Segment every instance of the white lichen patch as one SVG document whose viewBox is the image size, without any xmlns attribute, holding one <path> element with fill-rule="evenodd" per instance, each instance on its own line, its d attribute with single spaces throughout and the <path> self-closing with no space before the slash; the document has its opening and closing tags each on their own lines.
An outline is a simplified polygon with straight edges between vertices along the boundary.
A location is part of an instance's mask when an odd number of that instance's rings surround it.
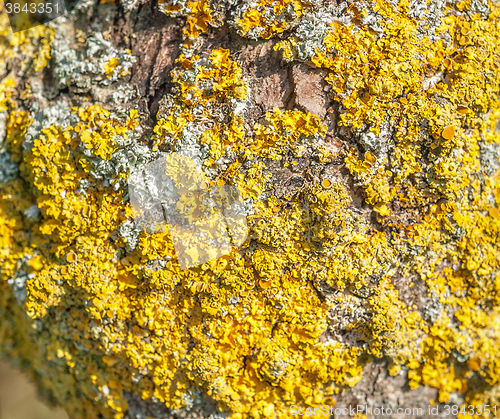
<svg viewBox="0 0 500 419">
<path fill-rule="evenodd" d="M 4 146 L 4 142 L 6 134 L 5 124 L 8 114 L 7 110 L 3 112 L 0 112 L 0 185 L 4 184 L 11 180 L 15 179 L 18 173 L 18 165 L 12 161 L 10 155 Z"/>
<path fill-rule="evenodd" d="M 34 139 L 38 138 L 42 131 L 42 129 L 46 129 L 53 125 L 58 125 L 65 129 L 68 125 L 76 123 L 78 119 L 75 114 L 71 112 L 71 109 L 67 102 L 63 100 L 58 100 L 53 106 L 41 107 L 38 101 L 33 102 L 30 111 L 30 118 L 32 119 L 32 123 L 28 126 L 23 146 L 24 150 L 29 151 L 33 144 Z"/>
<path fill-rule="evenodd" d="M 479 142 L 480 148 L 480 158 L 482 166 L 484 171 L 487 175 L 491 175 L 496 174 L 500 166 L 500 145 L 497 143 L 486 144 L 482 142 Z"/>
<path fill-rule="evenodd" d="M 88 89 L 95 83 L 104 86 L 116 81 L 122 76 L 126 76 L 136 59 L 132 56 L 130 50 L 121 50 L 114 47 L 111 42 L 105 40 L 102 33 L 98 32 L 91 35 L 84 42 L 84 47 L 78 50 L 74 48 L 73 40 L 64 35 L 64 31 L 61 30 L 56 32 L 51 48 L 51 52 L 54 64 L 53 71 L 57 81 L 59 88 L 73 85 L 79 88 Z"/>
</svg>

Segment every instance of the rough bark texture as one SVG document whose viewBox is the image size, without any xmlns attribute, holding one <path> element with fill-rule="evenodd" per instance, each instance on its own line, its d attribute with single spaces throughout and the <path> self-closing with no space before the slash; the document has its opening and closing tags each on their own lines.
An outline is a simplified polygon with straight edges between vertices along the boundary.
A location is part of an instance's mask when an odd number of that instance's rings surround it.
<svg viewBox="0 0 500 419">
<path fill-rule="evenodd" d="M 0 20 L 0 352 L 31 374 L 46 402 L 63 406 L 72 418 L 287 418 L 331 405 L 333 418 L 348 417 L 342 410 L 362 406 L 392 408 L 392 418 L 483 417 L 478 406 L 493 405 L 500 418 L 500 270 L 499 254 L 500 210 L 499 147 L 500 7 L 494 2 L 471 1 L 419 2 L 288 0 L 233 1 L 81 2 L 70 16 L 12 35 L 4 10 Z M 204 263 L 202 253 L 189 253 L 187 237 L 143 230 L 134 221 L 129 184 L 135 173 L 157 159 L 166 159 L 179 190 L 194 190 L 182 182 L 202 174 L 204 191 L 223 184 L 237 186 L 248 225 L 248 239 L 228 254 Z M 200 200 L 181 201 L 188 217 L 200 217 Z M 447 405 L 472 412 L 474 416 L 447 414 Z M 194 266 L 180 270 L 181 247 Z M 358 418 L 385 416 L 358 411 Z M 439 414 L 429 414 L 429 405 L 438 408 Z"/>
</svg>

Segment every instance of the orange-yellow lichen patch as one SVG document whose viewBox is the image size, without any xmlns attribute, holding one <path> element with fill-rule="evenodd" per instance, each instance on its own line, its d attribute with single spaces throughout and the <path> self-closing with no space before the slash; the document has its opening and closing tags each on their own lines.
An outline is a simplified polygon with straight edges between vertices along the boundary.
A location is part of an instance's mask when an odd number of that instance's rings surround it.
<svg viewBox="0 0 500 419">
<path fill-rule="evenodd" d="M 110 57 L 107 64 L 104 65 L 104 68 L 107 76 L 109 79 L 112 75 L 112 74 L 116 68 L 119 64 L 119 59 L 115 57 Z"/>
<path fill-rule="evenodd" d="M 453 127 L 449 126 L 442 131 L 442 135 L 444 139 L 449 140 L 450 140 L 454 137 L 455 133 L 455 131 Z"/>
<path fill-rule="evenodd" d="M 130 211 L 123 203 L 122 194 L 103 186 L 84 195 L 77 191 L 82 180 L 93 180 L 88 160 L 80 151 L 82 146 L 105 161 L 116 152 L 112 142 L 115 135 L 125 135 L 137 126 L 134 111 L 126 122 L 114 118 L 97 106 L 75 109 L 80 120 L 75 126 L 45 128 L 23 159 L 22 177 L 32 185 L 40 216 L 30 253 L 38 253 L 27 264 L 36 275 L 27 284 L 26 310 L 31 317 L 43 320 L 50 311 L 72 304 L 77 306 L 71 326 L 79 343 L 103 360 L 105 367 L 93 370 L 89 375 L 93 386 L 106 390 L 105 406 L 101 407 L 100 414 L 122 417 L 128 406 L 122 392 L 135 390 L 147 398 L 154 396 L 171 408 L 182 407 L 185 394 L 197 385 L 203 384 L 210 395 L 236 413 L 267 412 L 273 406 L 282 412 L 289 403 L 305 403 L 312 406 L 319 406 L 327 393 L 326 383 L 352 386 L 359 380 L 361 368 L 357 363 L 358 350 L 345 348 L 339 344 L 319 348 L 314 344 L 324 331 L 327 307 L 315 296 L 315 292 L 305 281 L 306 272 L 301 272 L 307 253 L 300 247 L 301 237 L 287 226 L 289 238 L 274 251 L 258 250 L 253 257 L 251 265 L 237 252 L 197 268 L 180 272 L 170 239 L 166 233 L 142 234 L 135 251 L 120 259 L 116 257 L 124 243 L 111 239 L 110 234 Z M 297 112 L 283 113 L 276 111 L 268 115 L 268 122 L 275 124 L 283 137 L 273 136 L 275 142 L 293 143 L 286 132 L 294 129 L 297 142 L 300 135 L 311 135 L 324 129 L 312 116 Z M 325 193 L 322 188 L 311 192 L 315 217 L 328 223 L 326 213 L 337 208 L 337 200 L 346 201 L 347 195 L 339 185 Z M 61 359 L 73 372 L 85 366 L 76 347 L 62 347 L 56 339 L 47 344 L 47 359 Z M 115 374 L 118 366 L 132 372 L 148 367 L 155 372 L 135 386 Z M 269 236 L 284 231 L 289 215 L 283 214 L 271 230 L 260 222 L 259 239 L 267 243 Z M 248 174 L 254 176 L 258 185 L 266 178 L 262 162 L 256 162 Z M 158 306 L 159 294 L 142 294 L 145 286 L 152 289 L 170 290 L 171 295 Z M 14 271 L 21 254 L 12 252 L 1 262 Z M 167 262 L 162 270 L 151 270 L 146 263 L 160 260 Z M 306 229 L 299 216 L 303 210 L 298 205 L 293 212 L 301 231 Z M 328 236 L 328 227 L 318 225 L 319 242 Z M 271 334 L 279 350 L 274 354 L 267 353 Z M 180 367 L 186 373 L 185 382 L 173 381 Z M 184 333 L 188 333 L 195 345 L 189 355 Z M 106 329 L 106 335 L 96 335 L 92 325 L 100 325 Z M 143 329 L 153 333 L 150 344 L 143 342 Z M 265 149 L 253 147 L 252 156 L 267 153 Z M 229 171 L 229 181 L 241 179 L 236 171 Z M 252 197 L 257 200 L 263 189 L 256 185 Z M 241 303 L 234 305 L 226 303 L 236 296 Z M 268 377 L 278 374 L 273 380 L 279 385 L 268 384 Z M 214 273 L 220 276 L 221 286 L 213 281 Z M 214 338 L 219 339 L 225 349 L 222 356 L 220 343 L 214 344 Z M 98 336 L 98 343 L 90 344 L 90 336 Z M 176 395 L 167 391 L 176 382 Z M 273 308 L 265 302 L 268 297 L 275 301 Z M 172 308 L 181 303 L 183 309 L 178 313 Z M 13 226 L 2 224 L 2 229 L 11 230 Z M 302 389 L 299 395 L 293 392 L 299 385 Z M 168 166 L 175 172 L 175 161 Z M 293 275 L 282 275 L 292 269 Z"/>
<path fill-rule="evenodd" d="M 245 149 L 245 158 L 252 158 L 258 155 L 264 157 L 275 159 L 279 159 L 279 155 L 286 149 L 294 149 L 297 156 L 302 155 L 297 149 L 298 142 L 303 139 L 317 134 L 323 137 L 326 135 L 326 127 L 321 122 L 318 117 L 309 113 L 306 114 L 300 111 L 287 111 L 283 112 L 274 107 L 273 112 L 266 113 L 266 123 L 256 125 L 254 137 Z"/>
<path fill-rule="evenodd" d="M 296 0 L 282 0 L 276 1 L 264 0 L 260 0 L 246 7 L 239 13 L 240 17 L 236 19 L 239 31 L 243 35 L 264 39 L 268 39 L 275 35 L 279 34 L 288 29 L 303 15 L 304 9 L 311 6 L 310 1 Z"/>
<path fill-rule="evenodd" d="M 24 58 L 22 64 L 23 71 L 31 69 L 37 72 L 47 66 L 50 55 L 50 44 L 52 43 L 55 33 L 54 28 L 43 25 L 39 25 L 24 31 L 13 33 L 10 26 L 8 14 L 6 13 L 3 3 L 0 7 L 0 71 L 4 72 L 7 68 L 7 64 L 20 53 Z"/>
<path fill-rule="evenodd" d="M 347 154 L 345 162 L 356 182 L 364 188 L 365 200 L 380 216 L 391 217 L 393 204 L 400 208 L 422 207 L 422 218 L 403 227 L 396 222 L 389 225 L 402 229 L 395 243 L 406 243 L 413 260 L 406 269 L 417 273 L 427 282 L 430 297 L 437 299 L 439 318 L 432 324 L 421 323 L 419 327 L 427 335 L 420 349 L 414 349 L 409 376 L 412 388 L 422 383 L 440 388 L 440 401 L 447 401 L 452 392 L 462 393 L 469 402 L 497 396 L 487 388 L 467 384 L 476 382 L 477 375 L 496 381 L 494 354 L 489 336 L 498 336 L 498 322 L 494 321 L 498 304 L 498 242 L 497 237 L 498 209 L 498 146 L 499 89 L 498 40 L 500 36 L 496 22 L 499 10 L 493 6 L 488 17 L 457 15 L 449 9 L 434 33 L 440 35 L 437 40 L 418 33 L 419 18 L 407 15 L 406 2 L 395 5 L 380 0 L 373 9 L 379 19 L 383 36 L 379 36 L 362 20 L 370 12 L 351 4 L 351 23 L 334 22 L 323 41 L 324 51 L 317 50 L 311 62 L 330 71 L 326 78 L 342 107 L 341 124 L 358 133 L 367 152 L 363 155 L 354 147 Z M 301 41 L 292 36 L 276 45 L 288 60 L 297 59 Z M 459 10 L 471 9 L 473 2 L 461 2 Z M 479 350 L 488 355 L 477 362 Z"/>
<path fill-rule="evenodd" d="M 117 148 L 117 144 L 113 137 L 120 136 L 127 138 L 127 131 L 138 126 L 137 117 L 137 111 L 131 111 L 130 116 L 123 127 L 118 120 L 109 118 L 109 112 L 103 109 L 98 105 L 94 105 L 86 109 L 82 108 L 78 109 L 78 114 L 82 121 L 73 129 L 80 135 L 80 139 L 86 148 L 91 149 L 94 154 L 106 160 L 110 159 L 113 153 Z"/>
<path fill-rule="evenodd" d="M 186 126 L 195 119 L 193 108 L 199 109 L 200 113 L 197 118 L 210 116 L 210 108 L 229 102 L 233 99 L 238 101 L 243 100 L 247 97 L 247 87 L 242 76 L 242 70 L 238 63 L 230 59 L 229 50 L 221 48 L 212 51 L 208 57 L 209 65 L 201 65 L 199 56 L 189 58 L 182 54 L 176 61 L 182 65 L 174 71 L 174 80 L 179 86 L 181 93 L 172 107 L 169 114 L 159 119 L 154 131 L 157 136 L 154 149 L 161 143 L 168 139 L 175 141 L 181 137 Z M 236 118 L 229 127 L 225 129 L 224 135 L 227 135 L 230 143 L 238 142 L 242 134 L 241 121 Z M 211 134 L 207 131 L 205 138 L 209 138 Z M 221 128 L 215 127 L 214 132 Z"/>
<path fill-rule="evenodd" d="M 336 169 L 321 170 L 332 157 L 319 148 L 328 130 L 319 117 L 297 110 L 272 109 L 255 122 L 240 110 L 252 99 L 242 68 L 227 49 L 217 48 L 201 58 L 185 48 L 173 73 L 174 94 L 154 129 L 153 150 L 140 143 L 138 111 L 121 118 L 97 105 L 75 108 L 75 124 L 30 130 L 33 117 L 20 104 L 29 94 L 18 92 L 18 80 L 10 76 L 0 82 L 0 112 L 5 112 L 5 154 L 15 168 L 0 186 L 0 319 L 1 351 L 31 362 L 42 385 L 63 402 L 73 417 L 125 418 L 131 398 L 141 397 L 147 405 L 176 409 L 191 404 L 201 389 L 235 418 L 290 418 L 290 405 L 313 408 L 334 402 L 335 395 L 359 382 L 365 360 L 385 356 L 392 376 L 407 368 L 410 388 L 426 385 L 439 389 L 439 401 L 447 403 L 454 392 L 469 405 L 498 404 L 500 321 L 500 268 L 498 242 L 500 232 L 499 117 L 499 8 L 491 4 L 490 16 L 457 13 L 474 7 L 471 1 L 445 7 L 445 17 L 427 34 L 424 19 L 409 13 L 409 3 L 378 1 L 362 9 L 352 2 L 345 19 L 335 18 L 310 62 L 325 69 L 334 100 L 341 104 L 339 121 L 349 145 L 343 158 L 357 192 L 335 177 Z M 205 204 L 197 192 L 229 184 L 238 186 L 248 214 L 249 239 L 239 248 L 193 268 L 181 270 L 170 231 L 136 231 L 122 179 L 127 179 L 130 162 L 151 162 L 159 148 L 191 153 L 197 161 L 180 154 L 168 154 L 168 174 L 184 196 L 176 208 L 192 222 L 199 217 Z M 297 59 L 303 47 L 299 38 L 285 32 L 310 11 L 305 1 L 247 2 L 234 23 L 245 37 L 268 38 L 281 33 L 285 58 Z M 4 60 L 23 53 L 23 69 L 31 68 L 37 50 L 41 61 L 49 59 L 50 33 L 40 29 L 13 36 L 2 31 L 0 53 Z M 164 2 L 166 13 L 187 15 L 186 35 L 193 39 L 220 22 L 220 5 L 208 1 Z M 395 281 L 411 277 L 426 305 L 423 309 L 404 303 Z M 279 190 L 284 177 L 306 165 L 317 170 L 289 194 Z M 111 58 L 105 69 L 109 77 L 119 64 Z M 356 192 L 363 193 L 364 207 L 351 201 Z M 364 216 L 367 208 L 376 211 L 376 221 Z M 341 339 L 339 331 L 357 339 Z M 128 137 L 135 144 L 122 146 Z"/>
<path fill-rule="evenodd" d="M 332 186 L 332 182 L 328 179 L 324 179 L 321 181 L 321 185 L 326 189 L 330 188 Z"/>
<path fill-rule="evenodd" d="M 184 34 L 191 38 L 195 38 L 199 37 L 201 33 L 206 33 L 210 24 L 215 24 L 213 17 L 213 11 L 209 0 L 205 0 L 187 1 L 183 6 L 176 4 L 170 0 L 163 0 L 159 2 L 160 11 L 161 10 L 168 15 L 177 16 L 181 14 L 187 18 L 186 22 L 186 26 L 184 29 Z"/>
</svg>

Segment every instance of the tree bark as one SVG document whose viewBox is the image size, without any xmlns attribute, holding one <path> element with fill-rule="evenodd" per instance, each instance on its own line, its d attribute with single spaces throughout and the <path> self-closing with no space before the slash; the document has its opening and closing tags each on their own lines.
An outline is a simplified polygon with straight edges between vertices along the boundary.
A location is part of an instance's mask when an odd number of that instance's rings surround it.
<svg viewBox="0 0 500 419">
<path fill-rule="evenodd" d="M 30 374 L 45 401 L 64 407 L 71 418 L 286 418 L 317 411 L 325 417 L 379 417 L 374 408 L 393 418 L 455 417 L 466 409 L 477 416 L 489 404 L 492 418 L 500 414 L 499 165 L 499 5 L 480 1 L 412 2 L 304 0 L 218 1 L 205 0 L 96 2 L 84 0 L 72 12 L 49 23 L 12 35 L 6 12 L 2 10 L 0 46 L 0 352 Z M 144 229 L 140 222 L 152 223 L 141 189 L 148 174 L 156 178 L 157 196 L 163 229 Z M 193 222 L 187 227 L 171 221 L 164 201 L 175 195 L 174 209 Z M 206 213 L 218 222 L 213 228 L 192 226 Z M 229 190 L 217 201 L 217 186 L 237 188 Z M 210 248 L 220 233 L 227 244 Z M 231 198 L 236 217 L 226 215 Z"/>
</svg>

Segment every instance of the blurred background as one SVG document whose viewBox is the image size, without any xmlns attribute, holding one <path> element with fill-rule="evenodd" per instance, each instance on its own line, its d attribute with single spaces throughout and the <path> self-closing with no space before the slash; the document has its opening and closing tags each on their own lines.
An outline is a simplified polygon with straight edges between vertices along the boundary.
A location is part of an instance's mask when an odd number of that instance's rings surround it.
<svg viewBox="0 0 500 419">
<path fill-rule="evenodd" d="M 0 360 L 0 419 L 68 419 L 67 414 L 61 409 L 51 409 L 38 400 L 36 390 L 27 377 Z"/>
</svg>

